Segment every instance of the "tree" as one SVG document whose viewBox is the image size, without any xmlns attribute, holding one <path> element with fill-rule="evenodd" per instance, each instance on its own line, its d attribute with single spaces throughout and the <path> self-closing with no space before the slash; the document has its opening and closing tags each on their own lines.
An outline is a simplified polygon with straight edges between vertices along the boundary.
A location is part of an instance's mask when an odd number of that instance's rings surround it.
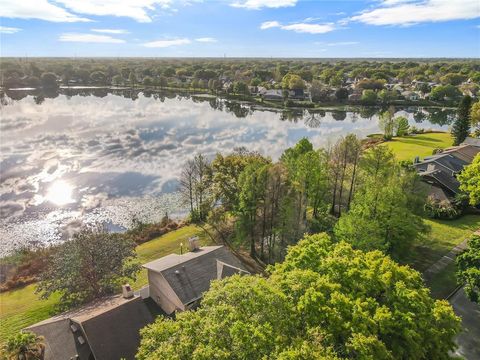
<svg viewBox="0 0 480 360">
<path fill-rule="evenodd" d="M 412 192 L 417 186 L 410 186 L 413 181 L 411 177 L 415 175 L 397 165 L 391 152 L 386 146 L 376 146 L 367 152 L 361 162 L 362 183 L 356 192 L 349 212 L 341 217 L 335 227 L 334 232 L 337 238 L 351 243 L 356 248 L 364 250 L 381 249 L 395 258 L 400 259 L 410 247 L 417 236 L 426 230 L 421 217 L 417 215 L 418 203 L 424 201 L 424 194 Z"/>
<path fill-rule="evenodd" d="M 454 139 L 453 145 L 456 146 L 460 145 L 466 138 L 469 134 L 470 126 L 470 111 L 472 100 L 470 96 L 464 96 L 459 105 L 457 109 L 457 118 L 452 127 L 452 136 Z"/>
<path fill-rule="evenodd" d="M 117 74 L 112 77 L 112 83 L 113 85 L 118 86 L 122 85 L 123 81 L 123 80 L 122 76 Z"/>
<path fill-rule="evenodd" d="M 467 296 L 472 302 L 480 303 L 480 236 L 473 235 L 468 241 L 468 247 L 463 253 L 457 256 L 456 261 L 457 269 L 456 274 L 459 285 L 464 285 L 464 289 Z"/>
<path fill-rule="evenodd" d="M 67 308 L 88 302 L 101 297 L 115 293 L 123 282 L 129 279 L 134 279 L 140 266 L 134 261 L 136 256 L 134 242 L 125 236 L 115 233 L 109 233 L 102 227 L 85 228 L 74 235 L 72 239 L 60 245 L 54 249 L 48 259 L 46 268 L 40 275 L 40 280 L 37 290 L 43 298 L 47 298 L 54 293 L 61 292 L 61 307 Z"/>
<path fill-rule="evenodd" d="M 41 81 L 42 87 L 46 88 L 47 89 L 56 89 L 58 86 L 57 82 L 57 78 L 56 74 L 49 72 L 47 73 L 43 73 L 41 77 Z"/>
<path fill-rule="evenodd" d="M 288 89 L 292 90 L 297 89 L 304 89 L 305 87 L 305 83 L 301 77 L 295 74 L 289 73 L 283 77 L 282 82 L 282 88 L 284 89 Z"/>
<path fill-rule="evenodd" d="M 447 85 L 443 86 L 442 85 L 434 87 L 430 93 L 430 99 L 435 100 L 445 100 L 445 98 L 454 99 L 456 99 L 461 96 L 461 93 L 456 86 L 451 85 Z"/>
<path fill-rule="evenodd" d="M 233 90 L 234 88 L 234 93 L 239 94 L 245 95 L 249 95 L 250 94 L 248 86 L 245 82 L 241 81 L 238 81 L 234 83 L 234 85 Z"/>
<path fill-rule="evenodd" d="M 100 85 L 104 85 L 106 80 L 106 76 L 104 72 L 102 71 L 95 71 L 90 74 L 90 78 L 93 83 L 96 84 Z"/>
<path fill-rule="evenodd" d="M 409 125 L 408 120 L 406 117 L 402 116 L 395 118 L 394 122 L 396 126 L 396 136 L 399 137 L 403 136 L 408 135 L 409 129 Z"/>
<path fill-rule="evenodd" d="M 137 80 L 135 74 L 132 72 L 130 72 L 128 79 L 129 82 L 131 87 L 135 87 Z"/>
<path fill-rule="evenodd" d="M 478 127 L 479 131 L 480 129 L 480 101 L 476 101 L 472 106 L 470 111 L 470 115 L 471 125 L 474 127 Z"/>
<path fill-rule="evenodd" d="M 364 90 L 361 97 L 361 102 L 368 105 L 372 105 L 376 103 L 377 99 L 377 94 L 372 90 Z"/>
<path fill-rule="evenodd" d="M 22 331 L 16 334 L 15 334 L 8 338 L 3 348 L 3 352 L 7 359 L 12 360 L 44 360 L 45 345 L 43 342 L 44 338 L 35 334 L 31 332 L 26 331 Z"/>
<path fill-rule="evenodd" d="M 186 162 L 181 173 L 179 189 L 183 199 L 184 203 L 189 205 L 190 209 L 190 216 L 193 221 L 205 221 L 212 205 L 211 182 L 211 167 L 208 161 L 202 154 L 198 154 L 193 159 Z"/>
<path fill-rule="evenodd" d="M 395 109 L 394 107 L 390 107 L 387 111 L 382 112 L 379 116 L 379 126 L 383 133 L 383 138 L 388 141 L 392 139 L 394 134 L 395 128 L 395 121 L 394 117 Z"/>
<path fill-rule="evenodd" d="M 477 154 L 474 159 L 472 163 L 465 167 L 461 173 L 457 175 L 457 177 L 460 183 L 460 190 L 461 190 L 468 194 L 470 205 L 475 206 L 480 205 L 480 154 Z"/>
<path fill-rule="evenodd" d="M 153 77 L 147 76 L 143 78 L 143 84 L 146 86 L 152 86 L 154 82 L 152 78 Z"/>
<path fill-rule="evenodd" d="M 283 262 L 269 268 L 270 277 L 236 275 L 211 284 L 210 290 L 204 294 L 201 307 L 194 311 L 187 311 L 177 314 L 176 320 L 159 317 L 157 321 L 143 329 L 141 344 L 137 356 L 139 360 L 162 359 L 192 360 L 209 359 L 227 360 L 294 359 L 314 360 L 359 359 L 449 359 L 449 352 L 455 348 L 454 338 L 460 329 L 460 321 L 447 301 L 433 300 L 424 286 L 421 275 L 408 267 L 400 266 L 379 251 L 362 252 L 345 243 L 334 244 L 326 234 L 316 234 L 305 238 L 290 248 Z"/>
<path fill-rule="evenodd" d="M 335 95 L 337 99 L 337 100 L 342 101 L 347 100 L 349 94 L 347 89 L 345 88 L 340 88 L 336 90 Z"/>
<path fill-rule="evenodd" d="M 320 81 L 316 80 L 314 80 L 311 85 L 310 90 L 312 101 L 316 102 L 323 101 L 327 101 L 328 99 L 328 90 Z"/>
</svg>

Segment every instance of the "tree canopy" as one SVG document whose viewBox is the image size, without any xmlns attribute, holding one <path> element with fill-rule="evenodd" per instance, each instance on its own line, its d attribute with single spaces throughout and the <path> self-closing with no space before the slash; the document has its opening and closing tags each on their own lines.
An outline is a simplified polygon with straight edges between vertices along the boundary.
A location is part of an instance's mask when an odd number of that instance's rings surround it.
<svg viewBox="0 0 480 360">
<path fill-rule="evenodd" d="M 480 303 L 480 236 L 474 234 L 468 241 L 468 246 L 466 250 L 456 258 L 457 272 L 456 271 L 457 280 L 460 285 L 464 285 L 464 289 L 467 296 L 470 300 L 475 302 Z"/>
<path fill-rule="evenodd" d="M 474 159 L 472 163 L 466 166 L 463 170 L 457 177 L 460 183 L 460 189 L 466 193 L 467 193 L 469 197 L 469 201 L 472 206 L 480 205 L 480 154 L 477 154 Z"/>
<path fill-rule="evenodd" d="M 120 234 L 110 233 L 100 227 L 86 228 L 75 234 L 73 238 L 55 248 L 49 256 L 46 268 L 40 275 L 40 280 L 37 290 L 43 298 L 47 298 L 54 293 L 61 292 L 61 307 L 66 308 L 88 302 L 106 295 L 112 294 L 119 290 L 121 284 L 129 279 L 135 279 L 135 275 L 139 269 L 139 265 L 134 261 L 136 256 L 135 250 L 135 243 L 127 237 Z"/>
<path fill-rule="evenodd" d="M 142 331 L 142 340 L 137 356 L 139 360 L 158 359 L 192 360 L 207 359 L 369 359 L 449 359 L 448 352 L 455 348 L 453 340 L 459 329 L 459 321 L 448 302 L 432 299 L 419 273 L 405 266 L 400 266 L 379 251 L 365 252 L 352 249 L 351 245 L 343 242 L 336 244 L 325 234 L 316 234 L 305 238 L 290 248 L 283 262 L 269 268 L 270 277 L 236 275 L 221 281 L 215 281 L 205 294 L 200 309 L 178 313 L 176 320 L 160 318 Z"/>
</svg>

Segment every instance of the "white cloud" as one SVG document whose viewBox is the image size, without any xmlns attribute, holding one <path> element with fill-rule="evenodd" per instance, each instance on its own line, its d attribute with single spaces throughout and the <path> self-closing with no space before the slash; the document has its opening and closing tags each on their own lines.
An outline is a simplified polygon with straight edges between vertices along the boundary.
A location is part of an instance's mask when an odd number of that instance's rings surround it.
<svg viewBox="0 0 480 360">
<path fill-rule="evenodd" d="M 125 41 L 121 39 L 114 38 L 110 36 L 106 35 L 102 35 L 83 33 L 66 33 L 59 36 L 59 41 L 68 42 L 74 42 L 97 43 L 125 43 Z"/>
<path fill-rule="evenodd" d="M 0 26 L 0 33 L 7 34 L 13 34 L 19 31 L 21 31 L 21 29 L 19 28 L 12 27 Z"/>
<path fill-rule="evenodd" d="M 151 42 L 145 43 L 144 42 L 143 46 L 151 48 L 164 48 L 168 47 L 181 45 L 190 44 L 191 42 L 189 39 L 185 38 L 179 38 L 179 39 L 159 40 Z"/>
<path fill-rule="evenodd" d="M 407 26 L 425 22 L 436 22 L 466 19 L 472 19 L 480 17 L 480 6 L 478 0 L 428 0 L 424 1 L 414 0 L 383 0 L 379 7 L 366 10 L 357 15 L 350 18 L 351 21 L 357 21 L 372 25 L 396 25 Z"/>
<path fill-rule="evenodd" d="M 56 0 L 72 11 L 78 13 L 99 16 L 109 16 L 128 17 L 140 22 L 151 22 L 152 19 L 148 12 L 157 9 L 155 8 L 169 9 L 173 2 L 172 0 L 89 0 Z"/>
<path fill-rule="evenodd" d="M 268 21 L 261 24 L 259 28 L 263 30 L 277 27 L 284 30 L 294 31 L 300 33 L 320 34 L 330 32 L 336 29 L 333 23 L 321 24 L 314 24 L 302 22 L 300 23 L 294 23 L 286 25 L 283 25 L 277 21 Z"/>
<path fill-rule="evenodd" d="M 128 30 L 120 29 L 91 29 L 92 32 L 104 33 L 111 34 L 129 34 L 129 32 Z"/>
<path fill-rule="evenodd" d="M 83 18 L 73 14 L 60 7 L 47 2 L 47 0 L 24 0 L 20 1 L 16 0 L 2 0 L 0 8 L 0 17 L 28 19 L 37 19 L 55 22 L 81 22 L 90 21 L 89 19 Z"/>
<path fill-rule="evenodd" d="M 359 42 L 353 41 L 344 41 L 346 42 L 342 42 L 328 43 L 327 46 L 344 46 L 355 45 L 359 44 Z"/>
<path fill-rule="evenodd" d="M 201 37 L 203 38 L 198 38 L 194 40 L 198 42 L 209 43 L 213 43 L 217 42 L 217 39 L 210 37 Z"/>
<path fill-rule="evenodd" d="M 266 21 L 268 22 L 263 22 L 260 27 L 262 30 L 276 27 L 280 27 L 282 25 L 277 21 Z"/>
<path fill-rule="evenodd" d="M 231 6 L 239 8 L 242 8 L 258 10 L 262 8 L 273 8 L 288 7 L 295 6 L 298 0 L 244 0 L 242 1 L 237 1 L 232 3 Z"/>
</svg>

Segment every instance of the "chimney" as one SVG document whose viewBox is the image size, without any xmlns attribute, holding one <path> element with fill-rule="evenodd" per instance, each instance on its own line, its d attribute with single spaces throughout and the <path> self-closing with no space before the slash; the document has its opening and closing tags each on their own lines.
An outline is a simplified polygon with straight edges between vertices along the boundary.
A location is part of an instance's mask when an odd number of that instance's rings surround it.
<svg viewBox="0 0 480 360">
<path fill-rule="evenodd" d="M 189 243 L 189 247 L 192 252 L 199 250 L 200 246 L 200 240 L 198 236 L 196 236 L 188 239 Z"/>
<path fill-rule="evenodd" d="M 124 284 L 126 285 L 122 285 L 122 294 L 123 298 L 128 299 L 133 297 L 134 295 L 134 293 L 130 285 L 128 284 Z"/>
</svg>

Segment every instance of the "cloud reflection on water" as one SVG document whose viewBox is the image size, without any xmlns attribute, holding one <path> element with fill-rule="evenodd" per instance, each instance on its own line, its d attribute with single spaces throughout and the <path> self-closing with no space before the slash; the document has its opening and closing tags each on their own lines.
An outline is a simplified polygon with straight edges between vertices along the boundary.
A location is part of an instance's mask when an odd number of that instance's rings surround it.
<svg viewBox="0 0 480 360">
<path fill-rule="evenodd" d="M 146 220 L 160 218 L 166 210 L 178 214 L 183 211 L 175 190 L 181 165 L 198 152 L 212 157 L 218 152 L 227 152 L 240 145 L 277 159 L 284 149 L 306 136 L 318 147 L 326 145 L 351 132 L 363 137 L 378 130 L 376 115 L 347 112 L 328 112 L 306 113 L 295 116 L 267 110 L 254 110 L 251 106 L 217 99 L 198 99 L 179 97 L 157 99 L 140 94 L 136 100 L 112 94 L 101 94 L 104 97 L 60 95 L 54 98 L 46 98 L 40 102 L 31 95 L 16 101 L 6 98 L 1 105 L 1 127 L 2 131 L 1 154 L 0 212 L 1 216 L 0 247 L 6 252 L 21 244 L 34 242 L 45 243 L 62 240 L 62 232 L 68 235 L 78 224 L 79 219 L 86 221 L 107 221 L 120 226 L 128 226 L 132 216 L 137 212 Z M 63 195 L 65 201 L 42 201 L 42 197 L 48 197 L 49 188 L 57 182 L 69 184 Z M 420 126 L 440 128 L 423 122 Z M 414 123 L 413 115 L 409 114 L 410 121 Z"/>
</svg>

